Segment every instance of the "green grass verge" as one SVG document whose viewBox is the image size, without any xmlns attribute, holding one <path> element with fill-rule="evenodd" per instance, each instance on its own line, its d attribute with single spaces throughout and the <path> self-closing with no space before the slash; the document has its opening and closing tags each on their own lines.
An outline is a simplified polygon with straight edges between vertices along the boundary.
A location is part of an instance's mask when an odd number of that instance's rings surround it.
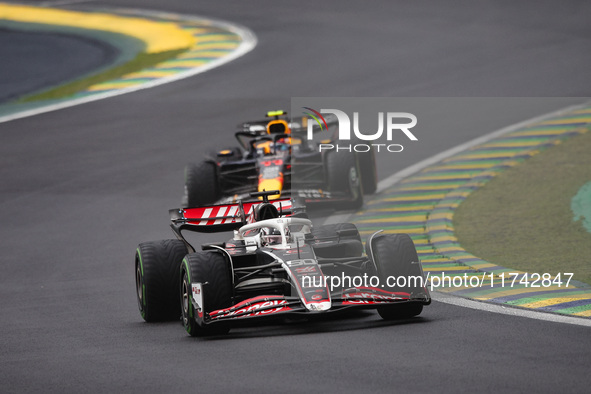
<svg viewBox="0 0 591 394">
<path fill-rule="evenodd" d="M 518 165 L 498 175 L 483 187 L 472 193 L 459 207 L 454 216 L 455 231 L 461 245 L 470 253 L 492 263 L 532 273 L 555 273 L 574 272 L 573 279 L 591 284 L 591 233 L 587 232 L 580 221 L 574 223 L 571 208 L 571 199 L 585 183 L 591 181 L 591 131 L 569 139 L 540 153 Z"/>
<path fill-rule="evenodd" d="M 50 89 L 21 98 L 18 102 L 29 102 L 41 100 L 48 100 L 64 98 L 82 91 L 95 84 L 119 78 L 127 74 L 145 69 L 154 66 L 159 63 L 176 57 L 187 50 L 189 48 L 177 50 L 168 51 L 152 54 L 140 53 L 133 59 L 126 63 L 99 73 L 81 78 Z"/>
</svg>

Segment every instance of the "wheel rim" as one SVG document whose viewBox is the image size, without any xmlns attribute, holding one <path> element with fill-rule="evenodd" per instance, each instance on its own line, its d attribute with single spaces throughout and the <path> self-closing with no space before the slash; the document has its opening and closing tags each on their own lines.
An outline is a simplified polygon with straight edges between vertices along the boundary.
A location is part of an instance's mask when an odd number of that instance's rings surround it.
<svg viewBox="0 0 591 394">
<path fill-rule="evenodd" d="M 189 288 L 188 281 L 186 273 L 185 273 L 183 277 L 182 287 L 181 291 L 182 303 L 182 312 L 183 322 L 185 326 L 187 326 L 189 318 L 189 309 L 190 305 L 189 294 Z"/>
<path fill-rule="evenodd" d="M 144 308 L 144 304 L 143 289 L 144 285 L 143 282 L 143 278 L 141 273 L 141 269 L 140 265 L 136 263 L 136 292 L 138 303 L 139 308 L 143 313 Z"/>
<path fill-rule="evenodd" d="M 355 199 L 357 198 L 359 194 L 359 190 L 360 180 L 358 176 L 357 171 L 355 167 L 351 167 L 349 173 L 349 183 L 350 189 L 352 194 Z"/>
</svg>

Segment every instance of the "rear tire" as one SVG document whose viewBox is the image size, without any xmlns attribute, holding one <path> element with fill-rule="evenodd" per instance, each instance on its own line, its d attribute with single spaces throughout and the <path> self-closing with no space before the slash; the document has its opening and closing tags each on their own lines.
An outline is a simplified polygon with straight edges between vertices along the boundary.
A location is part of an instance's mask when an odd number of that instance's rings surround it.
<svg viewBox="0 0 591 394">
<path fill-rule="evenodd" d="M 187 247 L 183 242 L 177 239 L 170 239 L 143 243 L 139 245 L 136 251 L 135 262 L 136 292 L 140 313 L 146 322 L 178 320 L 181 314 L 180 304 L 178 298 L 177 289 L 180 278 L 178 268 L 183 258 L 187 253 Z"/>
<path fill-rule="evenodd" d="M 232 289 L 231 270 L 225 256 L 215 251 L 204 251 L 186 255 L 180 267 L 180 295 L 182 310 L 182 320 L 185 330 L 192 336 L 220 335 L 228 333 L 230 326 L 228 322 L 215 323 L 211 325 L 201 326 L 196 322 L 195 317 L 197 313 L 192 303 L 192 283 L 201 283 L 203 287 L 203 300 L 205 312 L 209 312 L 230 307 L 231 305 Z"/>
<path fill-rule="evenodd" d="M 189 164 L 185 169 L 185 181 L 186 207 L 194 207 L 212 204 L 220 198 L 220 188 L 217 173 L 217 168 L 215 163 L 208 161 L 204 161 L 198 164 Z"/>
<path fill-rule="evenodd" d="M 405 234 L 386 234 L 382 235 L 377 235 L 372 241 L 370 246 L 372 257 L 376 266 L 380 280 L 382 284 L 386 283 L 388 277 L 405 277 L 408 282 L 410 277 L 422 275 L 420 267 L 417 263 L 419 259 L 413 242 L 409 235 Z M 410 301 L 376 308 L 382 318 L 387 320 L 408 318 L 419 315 L 422 311 L 424 304 L 420 301 Z M 413 286 L 405 286 L 407 287 L 396 288 L 396 291 L 407 292 L 413 294 L 423 291 L 421 287 Z"/>
<path fill-rule="evenodd" d="M 351 201 L 345 202 L 343 207 L 349 209 L 359 209 L 363 204 L 363 192 L 355 153 L 329 151 L 326 156 L 326 171 L 329 190 L 333 192 L 343 192 L 351 196 Z"/>
</svg>

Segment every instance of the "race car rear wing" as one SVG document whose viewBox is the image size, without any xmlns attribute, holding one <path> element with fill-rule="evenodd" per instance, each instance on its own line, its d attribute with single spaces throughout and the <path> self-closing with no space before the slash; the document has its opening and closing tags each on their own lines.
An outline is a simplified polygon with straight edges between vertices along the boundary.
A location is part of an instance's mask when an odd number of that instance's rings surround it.
<svg viewBox="0 0 591 394">
<path fill-rule="evenodd" d="M 267 126 L 270 121 L 269 118 L 280 119 L 285 120 L 288 124 L 291 133 L 307 133 L 309 120 L 311 120 L 310 115 L 288 117 L 286 112 L 282 111 L 272 111 L 266 114 L 268 115 L 266 119 L 244 122 L 238 125 L 236 136 L 253 137 L 268 135 L 267 130 Z M 338 127 L 338 120 L 336 116 L 332 114 L 323 114 L 322 119 L 322 123 L 311 122 L 310 126 L 311 126 L 314 133 L 319 132 L 329 127 Z"/>
<path fill-rule="evenodd" d="M 272 200 L 271 202 L 259 201 L 242 202 L 191 208 L 169 210 L 171 221 L 171 226 L 176 233 L 180 233 L 181 230 L 186 230 L 198 232 L 219 232 L 235 230 L 246 224 L 251 223 L 259 219 L 255 217 L 258 207 L 262 204 L 270 204 L 276 208 L 278 216 L 290 216 L 292 213 L 292 200 L 288 198 Z"/>
</svg>

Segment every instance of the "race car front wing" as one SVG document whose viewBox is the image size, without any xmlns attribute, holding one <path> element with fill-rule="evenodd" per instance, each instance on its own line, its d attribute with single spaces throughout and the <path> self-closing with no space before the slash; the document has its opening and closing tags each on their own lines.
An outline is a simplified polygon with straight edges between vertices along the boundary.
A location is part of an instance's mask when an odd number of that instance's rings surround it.
<svg viewBox="0 0 591 394">
<path fill-rule="evenodd" d="M 416 295 L 404 292 L 391 292 L 378 288 L 367 287 L 351 288 L 331 293 L 330 309 L 315 312 L 306 307 L 300 298 L 295 296 L 265 295 L 254 297 L 240 302 L 228 308 L 213 311 L 208 313 L 204 313 L 205 307 L 203 300 L 202 286 L 194 286 L 192 299 L 193 305 L 196 310 L 195 319 L 201 326 L 223 321 L 245 319 L 284 314 L 316 314 L 341 311 L 352 308 L 374 308 L 385 305 L 412 302 L 419 302 L 426 305 L 432 302 L 427 292 Z"/>
</svg>

